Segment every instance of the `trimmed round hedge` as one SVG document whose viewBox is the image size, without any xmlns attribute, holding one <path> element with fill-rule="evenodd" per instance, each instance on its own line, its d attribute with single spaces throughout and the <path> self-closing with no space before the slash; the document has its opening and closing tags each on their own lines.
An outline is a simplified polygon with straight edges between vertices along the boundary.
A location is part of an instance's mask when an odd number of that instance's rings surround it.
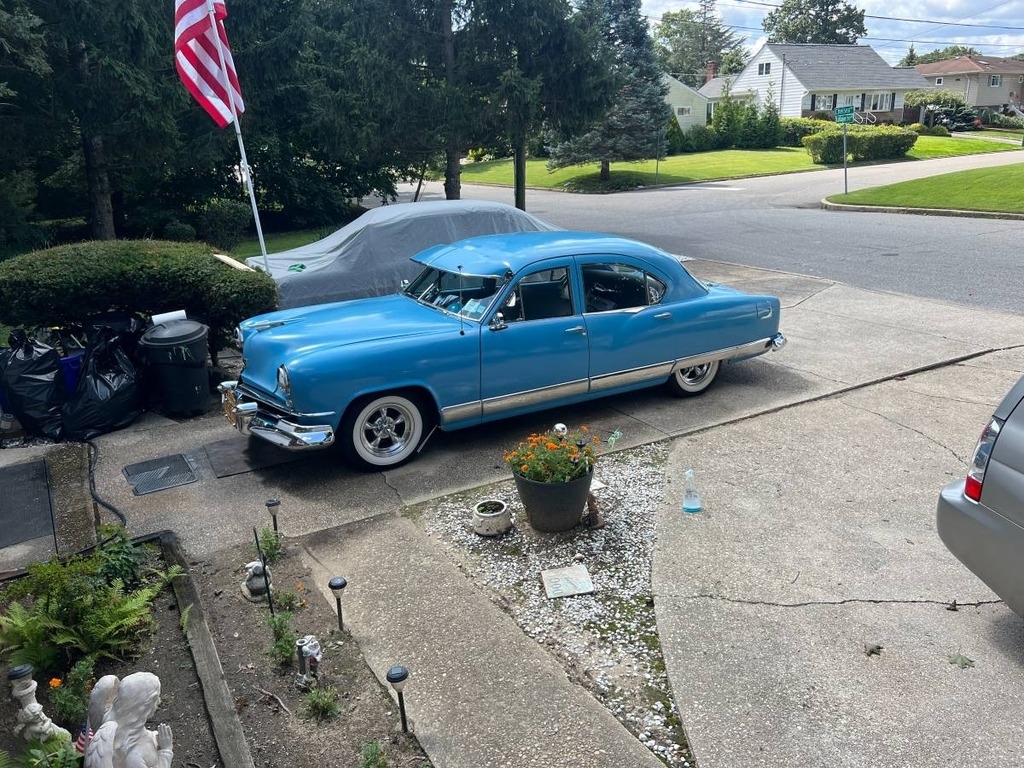
<svg viewBox="0 0 1024 768">
<path fill-rule="evenodd" d="M 199 243 L 185 243 L 151 240 L 121 240 L 117 241 L 90 241 L 31 252 L 0 262 L 0 322 L 13 326 L 29 327 L 76 326 L 110 310 L 133 312 L 146 317 L 183 308 L 190 318 L 204 322 L 210 329 L 210 348 L 214 352 L 227 346 L 233 328 L 242 319 L 275 309 L 278 301 L 276 284 L 266 273 L 236 269 L 214 258 L 210 246 Z"/>
</svg>

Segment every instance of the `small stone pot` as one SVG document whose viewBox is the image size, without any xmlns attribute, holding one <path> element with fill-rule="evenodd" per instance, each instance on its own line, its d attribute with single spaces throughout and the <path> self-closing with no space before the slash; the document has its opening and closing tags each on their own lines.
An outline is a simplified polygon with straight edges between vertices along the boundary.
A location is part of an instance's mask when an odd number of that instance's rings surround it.
<svg viewBox="0 0 1024 768">
<path fill-rule="evenodd" d="M 564 483 L 550 483 L 535 481 L 514 474 L 514 481 L 528 521 L 535 530 L 542 532 L 560 532 L 570 530 L 581 522 L 593 477 L 593 469 L 587 475 Z"/>
<path fill-rule="evenodd" d="M 497 499 L 485 499 L 475 504 L 472 522 L 473 531 L 482 536 L 492 537 L 504 534 L 511 528 L 512 523 L 510 510 L 505 502 Z"/>
</svg>

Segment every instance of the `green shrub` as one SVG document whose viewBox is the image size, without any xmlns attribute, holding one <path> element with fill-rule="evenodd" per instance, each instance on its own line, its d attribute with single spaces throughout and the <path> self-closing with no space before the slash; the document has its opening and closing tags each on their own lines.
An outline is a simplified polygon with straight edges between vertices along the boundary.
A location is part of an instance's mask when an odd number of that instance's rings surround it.
<svg viewBox="0 0 1024 768">
<path fill-rule="evenodd" d="M 389 768 L 389 764 L 378 742 L 374 741 L 364 745 L 361 756 L 362 761 L 361 768 Z"/>
<path fill-rule="evenodd" d="M 65 562 L 54 560 L 30 565 L 26 576 L 8 587 L 3 594 L 10 602 L 5 613 L 0 616 L 0 657 L 12 664 L 29 663 L 44 671 L 58 671 L 84 657 L 126 659 L 138 652 L 140 639 L 152 626 L 151 604 L 166 583 L 180 574 L 182 570 L 176 565 L 164 573 L 152 572 L 150 582 L 136 590 L 127 590 L 119 579 L 108 581 L 102 574 L 103 560 L 97 552 L 88 558 L 74 557 Z"/>
<path fill-rule="evenodd" d="M 721 140 L 716 130 L 713 126 L 705 125 L 698 125 L 691 128 L 685 135 L 689 148 L 685 151 L 694 152 L 700 152 L 711 151 L 720 147 Z"/>
<path fill-rule="evenodd" d="M 259 549 L 262 550 L 266 563 L 271 564 L 278 562 L 284 557 L 285 553 L 281 537 L 278 532 L 274 531 L 272 527 L 264 526 L 259 533 Z M 258 558 L 259 553 L 257 550 L 256 554 Z"/>
<path fill-rule="evenodd" d="M 827 131 L 806 136 L 802 139 L 802 143 L 807 149 L 814 163 L 819 164 L 835 164 L 842 163 L 844 159 L 843 149 L 844 145 L 844 138 L 842 133 L 837 131 Z"/>
<path fill-rule="evenodd" d="M 170 241 L 183 242 L 190 242 L 196 240 L 196 229 L 191 225 L 174 219 L 167 223 L 164 228 L 164 238 Z"/>
<path fill-rule="evenodd" d="M 854 125 L 848 127 L 846 139 L 846 153 L 855 160 L 873 160 L 896 159 L 905 155 L 917 140 L 918 134 L 910 130 L 889 125 L 877 126 Z M 823 132 L 804 137 L 803 143 L 810 153 L 814 163 L 825 164 L 837 164 L 843 162 L 844 135 L 837 127 Z"/>
<path fill-rule="evenodd" d="M 82 755 L 77 752 L 71 742 L 55 737 L 46 742 L 36 740 L 29 742 L 27 754 L 21 759 L 20 764 L 26 768 L 79 768 L 82 764 Z"/>
<path fill-rule="evenodd" d="M 671 116 L 668 122 L 668 127 L 666 132 L 667 148 L 667 154 L 671 156 L 676 155 L 690 151 L 686 137 L 675 116 Z"/>
<path fill-rule="evenodd" d="M 55 719 L 58 723 L 74 734 L 86 719 L 90 692 L 92 686 L 94 673 L 94 660 L 90 657 L 86 657 L 76 663 L 62 679 L 55 678 L 50 682 L 49 699 L 52 705 Z"/>
<path fill-rule="evenodd" d="M 829 128 L 835 128 L 835 123 L 830 120 L 817 120 L 809 118 L 780 118 L 779 123 L 780 132 L 779 145 L 783 146 L 798 147 L 803 146 L 802 139 L 806 136 L 815 134 Z"/>
<path fill-rule="evenodd" d="M 267 649 L 267 654 L 280 666 L 288 666 L 295 657 L 295 644 L 298 636 L 291 624 L 292 614 L 288 612 L 282 612 L 267 617 L 267 623 L 271 630 L 273 640 L 272 645 Z"/>
<path fill-rule="evenodd" d="M 229 250 L 235 247 L 242 239 L 252 219 L 252 211 L 249 204 L 237 201 L 220 198 L 213 198 L 194 214 L 197 232 L 202 239 L 220 249 Z"/>
<path fill-rule="evenodd" d="M 309 690 L 303 697 L 304 710 L 307 716 L 319 722 L 337 716 L 341 710 L 338 692 L 334 687 L 317 685 Z"/>
<path fill-rule="evenodd" d="M 271 278 L 262 272 L 233 269 L 212 257 L 208 246 L 196 243 L 172 243 L 164 241 L 91 241 L 23 254 L 0 263 L 0 323 L 13 326 L 38 327 L 83 325 L 95 316 L 113 309 L 147 315 L 184 308 L 189 317 L 205 322 L 210 328 L 210 347 L 214 353 L 228 344 L 232 329 L 240 320 L 275 308 L 277 300 L 276 286 Z"/>
<path fill-rule="evenodd" d="M 907 129 L 912 131 L 920 135 L 926 135 L 928 130 L 926 126 L 918 122 L 910 124 L 906 126 Z"/>
<path fill-rule="evenodd" d="M 1024 119 L 1019 118 L 993 111 L 991 111 L 987 114 L 987 118 L 991 126 L 1001 128 L 1019 129 L 1024 128 Z"/>
</svg>

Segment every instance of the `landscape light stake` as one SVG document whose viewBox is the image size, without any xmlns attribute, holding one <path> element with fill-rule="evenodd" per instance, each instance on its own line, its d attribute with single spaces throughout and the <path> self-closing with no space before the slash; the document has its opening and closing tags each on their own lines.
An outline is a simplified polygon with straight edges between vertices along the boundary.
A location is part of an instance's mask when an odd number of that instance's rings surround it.
<svg viewBox="0 0 1024 768">
<path fill-rule="evenodd" d="M 336 599 L 337 612 L 338 616 L 338 627 L 340 632 L 344 631 L 341 597 L 344 590 L 347 586 L 347 580 L 341 576 L 335 576 L 329 582 L 329 587 Z"/>
<path fill-rule="evenodd" d="M 265 555 L 261 550 L 260 556 L 261 563 L 263 567 L 263 575 L 269 608 L 271 616 L 275 616 L 275 610 L 267 565 Z"/>
<path fill-rule="evenodd" d="M 279 499 L 271 498 L 266 501 L 265 505 L 272 519 L 273 528 L 275 535 L 278 534 L 278 512 L 281 503 Z"/>
<path fill-rule="evenodd" d="M 404 702 L 403 689 L 409 676 L 409 672 L 406 667 L 397 665 L 391 667 L 386 674 L 386 681 L 393 687 L 397 694 L 401 719 L 402 729 L 403 733 L 408 733 L 408 727 Z"/>
</svg>

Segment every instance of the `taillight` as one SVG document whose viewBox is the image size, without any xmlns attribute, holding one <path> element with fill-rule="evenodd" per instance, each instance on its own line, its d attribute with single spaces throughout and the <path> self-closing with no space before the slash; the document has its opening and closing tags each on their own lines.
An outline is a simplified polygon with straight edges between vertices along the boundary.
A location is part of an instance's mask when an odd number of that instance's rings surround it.
<svg viewBox="0 0 1024 768">
<path fill-rule="evenodd" d="M 964 493 L 967 498 L 976 502 L 980 501 L 985 474 L 992 450 L 1003 422 L 994 417 L 982 432 L 975 449 L 971 465 L 967 474 Z"/>
</svg>

